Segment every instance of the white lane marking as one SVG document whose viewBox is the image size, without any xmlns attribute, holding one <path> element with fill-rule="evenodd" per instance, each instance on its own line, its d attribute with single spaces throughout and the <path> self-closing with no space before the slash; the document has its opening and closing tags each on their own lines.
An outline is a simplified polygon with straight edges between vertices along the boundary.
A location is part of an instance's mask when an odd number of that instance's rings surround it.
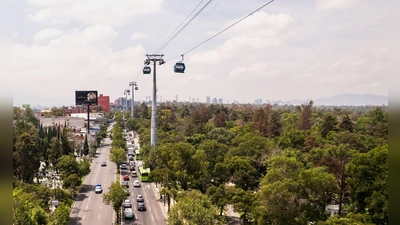
<svg viewBox="0 0 400 225">
<path fill-rule="evenodd" d="M 100 219 L 100 213 L 98 216 L 98 219 Z"/>
<path fill-rule="evenodd" d="M 153 215 L 151 215 L 152 220 L 154 220 Z"/>
<path fill-rule="evenodd" d="M 100 205 L 100 210 L 102 207 L 102 205 Z"/>
<path fill-rule="evenodd" d="M 84 220 L 85 216 L 86 215 L 83 215 L 82 220 Z"/>
<path fill-rule="evenodd" d="M 88 204 L 86 207 L 86 211 L 88 208 Z"/>
</svg>

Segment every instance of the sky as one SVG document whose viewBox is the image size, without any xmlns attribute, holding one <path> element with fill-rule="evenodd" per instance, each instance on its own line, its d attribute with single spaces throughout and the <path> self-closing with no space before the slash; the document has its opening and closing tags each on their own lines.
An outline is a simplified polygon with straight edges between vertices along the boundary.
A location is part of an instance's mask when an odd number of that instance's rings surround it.
<svg viewBox="0 0 400 225">
<path fill-rule="evenodd" d="M 224 103 L 254 103 L 255 99 L 261 99 L 265 102 L 270 101 L 299 99 L 308 100 L 348 93 L 357 94 L 374 94 L 388 96 L 388 46 L 385 38 L 388 6 L 387 1 L 363 0 L 276 0 L 257 11 L 260 7 L 271 1 L 258 0 L 79 0 L 13 0 L 13 105 L 70 106 L 75 104 L 75 90 L 97 90 L 99 94 L 110 96 L 111 103 L 119 97 L 125 97 L 124 91 L 130 89 L 129 82 L 137 82 L 138 90 L 134 91 L 134 101 L 143 101 L 152 98 L 153 88 L 153 75 L 144 75 L 142 71 L 147 54 L 163 54 L 164 64 L 156 66 L 157 101 L 193 101 L 206 102 L 206 97 L 222 99 Z M 173 65 L 182 59 L 186 66 L 185 73 L 174 73 Z"/>
</svg>

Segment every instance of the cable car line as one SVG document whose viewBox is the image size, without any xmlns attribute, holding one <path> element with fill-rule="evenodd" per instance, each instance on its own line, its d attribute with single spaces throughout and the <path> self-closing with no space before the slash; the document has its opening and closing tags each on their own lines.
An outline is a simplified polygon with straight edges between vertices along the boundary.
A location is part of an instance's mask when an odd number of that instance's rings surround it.
<svg viewBox="0 0 400 225">
<path fill-rule="evenodd" d="M 192 14 L 200 5 L 204 0 L 202 0 L 190 13 L 181 23 L 170 35 L 164 42 L 160 47 L 158 47 L 156 51 L 153 52 L 157 53 L 162 49 L 160 49 L 170 38 L 182 25 Z"/>
<path fill-rule="evenodd" d="M 174 19 L 181 9 L 186 2 L 188 0 L 185 0 L 181 5 L 178 10 L 177 10 L 175 14 L 172 18 L 168 24 L 160 34 L 155 41 L 158 40 L 169 26 L 170 25 L 172 20 Z M 151 47 L 152 49 L 154 46 L 155 42 L 154 43 Z M 183 23 L 187 18 L 182 22 Z M 179 27 L 174 31 L 175 32 Z M 171 33 L 170 37 L 172 35 Z M 168 36 L 167 40 L 169 38 Z M 205 0 L 201 0 L 203 1 Z"/>
<path fill-rule="evenodd" d="M 234 26 L 245 19 L 250 16 L 256 12 L 260 10 L 274 1 L 275 0 L 270 0 L 270 1 L 260 7 L 244 17 L 237 21 L 221 31 L 217 33 L 211 37 L 202 42 L 194 47 L 190 49 L 184 53 L 182 54 L 184 55 L 190 52 L 204 44 L 222 33 Z M 179 57 L 179 55 L 168 60 L 165 61 L 168 61 L 174 59 Z"/>
<path fill-rule="evenodd" d="M 157 53 L 161 51 L 163 49 L 181 32 L 182 32 L 183 29 L 193 21 L 193 19 L 197 17 L 213 0 L 209 0 L 193 17 L 181 28 L 178 32 L 163 45 L 155 52 Z"/>
</svg>

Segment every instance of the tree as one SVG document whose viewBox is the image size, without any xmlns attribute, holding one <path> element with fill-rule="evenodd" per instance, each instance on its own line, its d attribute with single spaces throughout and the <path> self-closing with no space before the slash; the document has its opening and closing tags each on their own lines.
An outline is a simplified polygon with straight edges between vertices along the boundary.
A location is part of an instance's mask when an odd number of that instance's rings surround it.
<svg viewBox="0 0 400 225">
<path fill-rule="evenodd" d="M 221 184 L 217 187 L 218 186 L 211 186 L 207 188 L 206 195 L 209 196 L 209 197 L 211 201 L 216 207 L 220 209 L 219 215 L 222 216 L 223 211 L 226 206 L 230 203 L 232 198 L 233 198 L 235 190 L 235 188 L 231 186 L 226 186 L 225 184 Z"/>
<path fill-rule="evenodd" d="M 311 121 L 312 111 L 312 107 L 314 102 L 311 99 L 308 104 L 301 104 L 301 111 L 298 122 L 298 129 L 301 130 L 307 130 L 311 129 L 312 125 Z"/>
<path fill-rule="evenodd" d="M 57 206 L 57 207 L 51 217 L 51 225 L 64 225 L 68 223 L 70 212 L 70 207 L 69 205 L 62 202 Z"/>
<path fill-rule="evenodd" d="M 317 225 L 374 225 L 368 215 L 362 214 L 356 214 L 350 213 L 343 217 L 336 215 L 329 218 L 325 221 L 318 222 Z"/>
<path fill-rule="evenodd" d="M 235 211 L 240 213 L 241 214 L 241 218 L 245 221 L 251 221 L 253 220 L 253 216 L 251 212 L 253 211 L 254 205 L 256 201 L 256 195 L 254 192 L 250 191 L 245 191 L 241 188 L 237 188 L 232 199 L 233 205 Z"/>
<path fill-rule="evenodd" d="M 112 182 L 109 188 L 109 192 L 105 193 L 102 195 L 103 199 L 103 202 L 106 204 L 112 204 L 112 207 L 116 213 L 116 223 L 119 224 L 121 215 L 120 214 L 120 209 L 122 205 L 125 198 L 126 198 L 125 187 L 120 184 L 116 182 Z"/>
<path fill-rule="evenodd" d="M 193 191 L 181 193 L 177 198 L 177 202 L 171 209 L 168 213 L 168 217 L 167 222 L 172 225 L 206 225 L 225 224 L 220 220 L 223 218 L 217 218 L 217 211 L 210 201 L 207 196 L 204 195 L 199 192 L 193 190 Z"/>
<path fill-rule="evenodd" d="M 268 172 L 262 180 L 260 190 L 258 194 L 261 206 L 263 207 L 267 218 L 274 224 L 305 224 L 311 221 L 325 220 L 325 206 L 328 201 L 329 193 L 337 191 L 338 187 L 335 178 L 323 168 L 319 167 L 307 169 L 302 162 L 298 161 L 295 157 L 289 157 L 282 155 L 271 157 L 267 162 Z"/>
<path fill-rule="evenodd" d="M 338 123 L 336 116 L 332 113 L 325 113 L 323 116 L 323 121 L 321 125 L 321 133 L 322 137 L 326 137 L 329 132 L 331 131 L 335 131 L 337 130 L 336 127 Z"/>
<path fill-rule="evenodd" d="M 367 153 L 359 153 L 354 156 L 351 162 L 347 165 L 347 169 L 349 176 L 346 180 L 350 188 L 350 194 L 352 201 L 352 208 L 355 213 L 366 213 L 372 217 L 372 221 L 376 224 L 388 224 L 389 205 L 388 200 L 388 145 L 384 145 L 371 150 Z"/>
<path fill-rule="evenodd" d="M 227 159 L 226 160 L 226 166 L 229 172 L 231 182 L 235 184 L 236 187 L 240 187 L 244 190 L 253 190 L 258 186 L 259 180 L 258 182 L 259 174 L 256 169 L 252 164 L 251 160 L 247 157 L 244 157 L 234 156 Z"/>
<path fill-rule="evenodd" d="M 34 171 L 38 169 L 40 161 L 40 157 L 37 153 L 37 148 L 35 142 L 38 138 L 36 133 L 32 132 L 26 132 L 21 134 L 18 138 L 15 144 L 15 151 L 13 154 L 14 166 L 18 176 L 22 180 L 27 183 L 31 183 L 33 180 Z"/>
<path fill-rule="evenodd" d="M 24 192 L 21 188 L 17 188 L 13 190 L 13 224 L 18 225 L 48 225 L 48 216 L 45 210 L 41 207 L 39 202 L 35 198 L 32 194 Z"/>
<path fill-rule="evenodd" d="M 119 166 L 122 162 L 126 160 L 126 154 L 124 149 L 120 148 L 111 148 L 111 154 L 109 156 L 110 161 L 111 161 L 117 164 L 118 165 L 117 168 L 119 172 Z"/>
</svg>

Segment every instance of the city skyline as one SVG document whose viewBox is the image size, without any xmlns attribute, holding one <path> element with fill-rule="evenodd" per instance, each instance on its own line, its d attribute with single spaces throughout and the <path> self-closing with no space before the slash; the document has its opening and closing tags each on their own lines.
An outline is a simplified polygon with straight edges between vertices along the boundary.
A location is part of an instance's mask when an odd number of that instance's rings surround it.
<svg viewBox="0 0 400 225">
<path fill-rule="evenodd" d="M 385 37 L 386 14 L 387 2 L 351 0 L 347 1 L 307 0 L 300 3 L 294 0 L 272 2 L 257 12 L 251 13 L 268 2 L 256 0 L 241 2 L 216 1 L 209 4 L 183 0 L 127 1 L 88 0 L 84 2 L 31 0 L 15 2 L 13 58 L 13 104 L 17 106 L 24 104 L 57 106 L 74 104 L 75 90 L 95 90 L 110 97 L 110 101 L 124 96 L 124 90 L 129 89 L 129 82 L 137 82 L 138 89 L 135 93 L 135 101 L 146 101 L 147 97 L 152 95 L 152 74 L 142 75 L 143 63 L 147 54 L 164 54 L 165 64 L 157 66 L 157 93 L 165 101 L 174 101 L 178 95 L 181 101 L 193 98 L 205 102 L 208 95 L 227 102 L 252 103 L 257 99 L 289 101 L 293 99 L 313 99 L 347 93 L 362 94 L 388 95 L 388 86 L 386 70 L 388 50 Z M 173 73 L 173 65 L 182 59 L 186 66 L 185 74 Z M 203 11 L 172 40 L 174 32 L 182 28 L 204 6 Z M 231 27 L 205 43 L 203 42 L 229 27 Z M 234 24 L 248 15 L 241 23 Z"/>
</svg>

